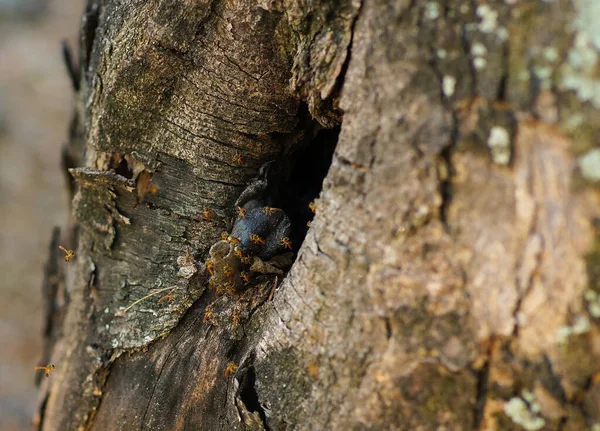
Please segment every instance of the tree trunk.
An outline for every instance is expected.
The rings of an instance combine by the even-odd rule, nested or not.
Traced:
[[[57,367],[41,385],[39,427],[44,430],[227,430],[231,429],[566,430],[600,429],[600,253],[598,185],[600,178],[600,93],[597,72],[600,66],[599,1],[587,0],[462,2],[238,0],[90,0],[82,24],[79,68],[73,72],[77,106],[64,159],[73,181],[73,229],[54,241],[44,289],[47,299],[46,360]],[[288,272],[254,272],[243,290],[226,292],[210,266],[209,250],[236,217],[235,201],[268,160],[281,207],[291,218],[295,259]],[[58,243],[76,251],[72,262],[59,262]],[[307,203],[316,198],[312,223]]]

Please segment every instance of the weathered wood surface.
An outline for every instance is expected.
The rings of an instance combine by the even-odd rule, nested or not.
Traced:
[[[540,2],[277,1],[90,1],[82,27],[81,78],[76,115],[66,160],[77,183],[73,204],[76,228],[68,245],[76,249],[76,261],[47,270],[60,279],[45,290],[63,295],[46,309],[65,318],[48,319],[53,348],[48,359],[58,367],[41,387],[40,427],[45,430],[219,429],[455,429],[591,429],[600,423],[600,383],[598,191],[582,162],[598,144],[600,98],[591,66],[600,64],[597,28],[588,19],[599,3],[591,0]],[[218,296],[208,289],[203,263],[210,247],[230,225],[237,196],[265,161],[276,159],[283,165],[294,164],[294,149],[314,135],[318,122],[323,128],[342,124],[339,140],[318,201],[316,215],[290,271],[271,298],[272,277],[239,297]],[[189,247],[198,264],[198,274],[189,279],[178,277],[177,259]],[[154,296],[123,312],[131,303],[158,289],[176,286],[174,302]],[[239,365],[235,375],[223,375],[229,362]],[[241,316],[240,326],[233,324],[233,313]]]

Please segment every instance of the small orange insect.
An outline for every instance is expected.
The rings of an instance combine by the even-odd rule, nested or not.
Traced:
[[[191,253],[190,248],[188,247],[186,247],[186,253],[185,258],[183,263],[186,265],[190,265],[194,263],[195,261],[195,259]]]
[[[206,260],[206,268],[210,275],[213,276],[214,274],[214,261],[210,258]]]
[[[292,244],[289,238],[287,237],[282,237],[279,243],[282,246],[291,250],[292,250]]]
[[[171,293],[164,296],[157,301],[160,303],[166,301],[173,302],[177,296],[177,294],[175,293]]]
[[[238,365],[233,362],[229,362],[226,367],[224,373],[225,377],[226,376],[232,375],[236,373],[238,369]]]
[[[213,211],[210,209],[205,208],[202,212],[204,220],[207,221],[211,221],[213,220],[212,215],[213,217]]]
[[[43,370],[45,374],[46,377],[49,377],[53,369],[54,370],[56,368],[54,364],[49,364],[46,366],[35,366],[34,369],[37,370]]]
[[[235,292],[235,287],[233,283],[234,282],[229,281],[223,286],[225,287],[225,291],[231,295],[233,295]]]
[[[231,265],[227,264],[226,263],[223,267],[223,271],[224,275],[228,277],[232,275],[233,273],[233,268]]]
[[[239,313],[235,313],[232,316],[233,324],[236,328],[240,323],[240,321],[241,317]]]
[[[216,289],[218,290],[218,294],[224,293],[228,293],[231,294],[235,292],[234,284],[230,281],[225,283],[224,283],[222,287],[220,289]]]
[[[204,323],[206,323],[208,321],[212,324],[214,325],[214,312],[212,311],[207,311],[204,313],[203,322]]]
[[[315,201],[313,201],[309,203],[309,209],[314,213],[316,213],[316,206]]]
[[[241,248],[242,247],[236,246],[234,248],[233,254],[237,257],[241,259],[244,257],[243,254],[243,252]]]
[[[256,244],[264,245],[265,244],[264,239],[263,239],[259,236],[255,234],[251,234],[250,237],[251,242],[252,242]]]
[[[265,206],[263,209],[265,213],[267,216],[271,216],[274,213],[280,210],[279,208],[269,207],[270,206]]]
[[[72,250],[68,250],[62,246],[59,246],[58,248],[65,253],[65,258],[64,256],[65,262],[69,262],[71,260],[75,257],[74,251]]]
[[[245,162],[241,154],[240,153],[236,153],[232,158],[232,162],[239,165],[245,165]]]
[[[307,370],[308,374],[312,377],[315,378],[319,377],[319,369],[318,364],[312,362],[308,365]]]
[[[244,208],[237,206],[236,207],[236,211],[238,216],[244,219],[247,217],[247,212]]]
[[[243,270],[240,274],[240,277],[243,281],[248,282],[249,282],[250,278],[250,274],[248,272],[244,271]]]
[[[233,244],[240,244],[240,240],[237,238],[231,235],[230,234],[227,238],[227,241]]]

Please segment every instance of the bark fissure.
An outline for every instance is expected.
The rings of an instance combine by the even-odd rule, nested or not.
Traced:
[[[187,76],[183,74],[182,80],[186,81],[195,88],[195,90],[200,92],[200,93],[220,101],[227,105],[231,105],[246,110],[255,112],[259,114],[269,114],[272,112],[266,109],[262,110],[252,106],[248,105],[244,105],[225,98],[216,93],[211,92],[206,89],[197,85],[194,81]],[[291,117],[295,118],[295,115],[290,114],[290,118]],[[222,145],[228,145],[227,143],[223,142]],[[242,148],[233,147],[240,150],[244,148]]]
[[[475,400],[474,410],[473,429],[476,430],[485,429],[482,425],[484,418],[484,414],[488,396],[489,386],[488,388],[491,365],[493,348],[495,340],[491,340],[486,354],[486,358],[484,363],[479,370],[476,371],[477,385],[476,402]]]
[[[101,12],[101,8],[99,3],[95,1],[90,1],[87,5],[86,9],[83,15],[80,34],[80,45],[79,49],[80,55],[79,67],[83,77],[88,81],[88,85],[91,84],[91,75],[89,74],[90,60],[91,55],[96,36],[96,32],[99,24],[99,19]]]
[[[267,424],[267,416],[265,411],[260,402],[255,386],[256,377],[254,367],[250,364],[246,369],[244,374],[241,379],[241,383],[239,391],[240,397],[249,412],[258,412],[261,419],[265,431],[271,431]]]
[[[164,370],[172,356],[178,354],[178,347],[182,341],[189,337],[190,331],[196,327],[196,325],[200,319],[200,317],[196,317],[180,335],[177,340],[170,349],[165,359],[161,365],[160,369],[156,377],[147,403],[142,416],[141,425],[141,430],[143,430],[146,425],[146,418],[149,410],[150,410],[158,384],[161,383],[161,378]],[[197,301],[201,303],[205,303],[206,299],[205,297],[206,293],[204,293]]]
[[[77,93],[80,88],[80,70],[79,65],[75,64],[71,48],[69,44],[66,40],[62,40],[61,47],[63,57],[63,61],[65,65],[66,70],[74,92]]]

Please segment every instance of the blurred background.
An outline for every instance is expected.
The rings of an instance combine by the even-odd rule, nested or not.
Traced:
[[[34,367],[41,359],[41,287],[43,267],[48,255],[48,247],[53,226],[64,226],[69,218],[66,189],[60,167],[60,151],[67,138],[67,129],[73,106],[73,93],[61,56],[60,41],[65,38],[75,48],[80,19],[84,4],[84,0],[0,0],[0,431],[29,430],[37,402]]]

